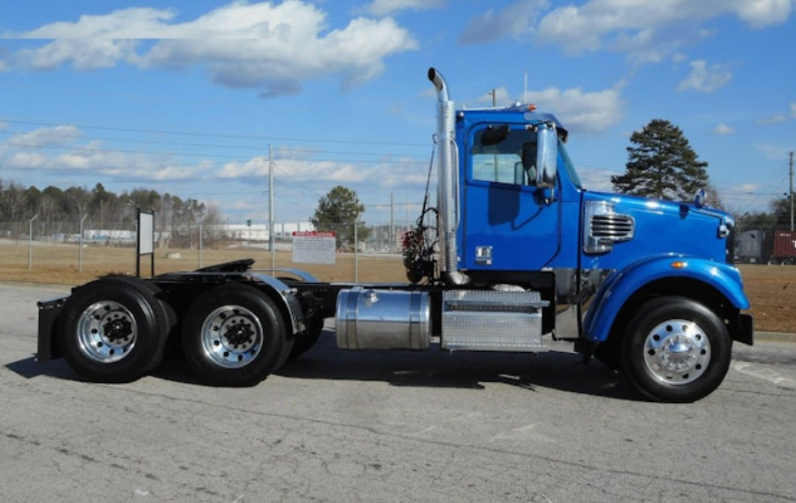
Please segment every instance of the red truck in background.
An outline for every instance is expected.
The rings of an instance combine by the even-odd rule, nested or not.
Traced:
[[[774,232],[773,253],[771,258],[771,262],[785,264],[796,264],[796,231],[777,230]]]

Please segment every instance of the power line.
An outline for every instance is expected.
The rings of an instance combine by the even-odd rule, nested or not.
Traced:
[[[251,156],[247,157],[230,155],[186,152],[176,152],[149,150],[134,150],[93,147],[82,147],[58,145],[30,145],[22,143],[7,142],[1,145],[22,149],[43,150],[62,150],[89,153],[109,153],[139,155],[153,155],[183,157],[195,157],[215,159],[226,159],[244,162],[264,158],[260,156]],[[364,153],[355,153],[347,152],[351,155],[364,155],[379,156],[379,159],[307,159],[303,160],[286,158],[282,159],[298,162],[315,163],[330,162],[348,164],[380,164],[385,163],[382,154]],[[420,160],[415,161],[399,159],[394,164],[409,165],[420,165],[426,162]],[[420,156],[410,156],[419,160]],[[337,152],[326,152],[330,154],[337,154]],[[399,156],[404,158],[409,156]]]
[[[82,140],[115,142],[122,143],[135,143],[153,145],[161,145],[220,149],[253,151],[262,152],[262,145],[232,145],[165,141],[148,139],[103,137],[36,132],[36,137],[51,138],[77,141]],[[402,159],[425,159],[425,156],[404,154],[391,152],[360,152],[310,149],[306,148],[289,148],[281,147],[279,153],[312,154],[365,156],[394,157]],[[56,146],[44,145],[30,145],[22,143],[6,143],[6,145],[18,148],[52,148]],[[0,131],[0,135],[22,135],[31,134],[31,132],[15,130]],[[157,153],[180,155],[198,155],[193,153],[187,154],[176,152],[169,152],[153,151]],[[80,148],[76,147],[59,146],[63,148]],[[118,152],[128,152],[123,149]],[[211,155],[215,157],[222,157],[219,155]]]
[[[213,133],[204,133],[147,129],[73,124],[67,124],[84,129],[90,129],[148,134],[171,135],[193,137],[216,138],[243,139],[257,140],[267,142],[296,142],[330,144],[369,145],[404,146],[429,146],[424,143],[398,142],[368,141],[336,140],[330,140],[311,138],[287,137],[276,137],[251,135]],[[18,120],[10,120],[4,119],[0,122],[12,124],[19,124],[50,127],[57,127],[67,125],[63,124]]]

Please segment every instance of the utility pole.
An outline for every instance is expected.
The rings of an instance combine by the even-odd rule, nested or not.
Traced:
[[[396,247],[395,238],[395,210],[394,193],[391,193],[390,216],[390,233],[389,244],[390,252],[394,252]]]
[[[790,198],[790,229],[792,233],[794,230],[794,199],[793,186],[794,164],[794,153],[792,150],[790,153],[790,159],[789,163],[790,167],[789,173],[790,177],[790,190],[789,194]]]
[[[274,228],[274,189],[273,166],[273,160],[272,145],[269,143],[269,246],[271,253],[271,263],[272,275],[275,275],[275,251]]]

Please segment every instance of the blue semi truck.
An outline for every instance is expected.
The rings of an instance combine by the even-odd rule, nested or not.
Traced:
[[[427,75],[437,90],[437,205],[425,207],[415,230],[404,237],[404,262],[410,282],[398,284],[325,283],[299,270],[255,271],[252,260],[231,262],[189,272],[169,273],[146,279],[108,276],[75,288],[68,297],[39,303],[38,361],[46,361],[63,356],[78,374],[90,381],[127,382],[145,375],[159,365],[169,340],[177,342],[193,370],[208,384],[220,386],[253,386],[313,346],[321,334],[325,319],[335,317],[336,344],[343,349],[545,352],[548,339],[570,341],[587,362],[593,357],[622,372],[641,396],[662,402],[691,402],[707,396],[721,384],[729,368],[733,341],[753,344],[753,323],[739,270],[733,266],[734,221],[728,214],[704,207],[699,196],[690,204],[587,191],[581,184],[566,150],[567,131],[553,115],[537,112],[533,106],[517,105],[505,109],[457,110],[441,74],[432,68]]]

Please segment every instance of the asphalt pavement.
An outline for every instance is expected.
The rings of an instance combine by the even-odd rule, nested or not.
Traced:
[[[0,284],[0,501],[5,502],[347,502],[681,502],[685,501],[796,502],[793,454],[796,450],[796,344],[764,340],[750,348],[736,343],[732,368],[720,389],[695,404],[660,404],[643,401],[619,375],[596,362],[586,365],[563,344],[539,356],[476,353],[343,351],[335,348],[331,331],[308,353],[256,387],[224,390],[199,384],[181,359],[168,360],[152,375],[122,386],[81,382],[63,361],[36,363],[36,301],[67,293],[67,288]]]

